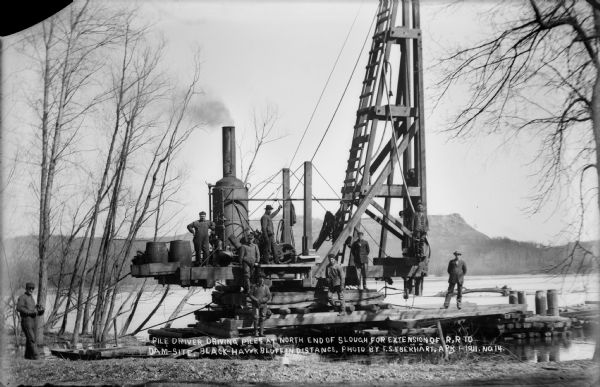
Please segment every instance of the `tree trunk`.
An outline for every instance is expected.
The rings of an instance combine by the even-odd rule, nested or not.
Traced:
[[[595,63],[596,67],[596,77],[593,89],[591,102],[592,118],[592,122],[595,144],[596,163],[597,181],[596,188],[600,187],[600,55],[596,53]],[[600,36],[600,10],[594,7],[594,21],[596,36]],[[593,359],[597,361],[600,360],[600,341],[597,338]],[[600,214],[600,192],[596,193],[598,206],[597,210]],[[598,266],[598,260],[596,260],[596,269]],[[600,223],[600,215],[598,218]],[[598,228],[600,231],[600,224]]]
[[[145,325],[151,318],[156,312],[162,304],[168,294],[168,293],[170,289],[170,285],[167,285],[167,286],[161,298],[155,307],[151,312],[132,334],[133,335],[135,335],[142,330]]]
[[[169,321],[165,324],[164,328],[170,328],[173,320],[181,313],[181,311],[189,299],[194,293],[195,289],[191,287],[188,290],[186,294],[181,300],[174,311],[173,312],[169,317],[168,319]]]

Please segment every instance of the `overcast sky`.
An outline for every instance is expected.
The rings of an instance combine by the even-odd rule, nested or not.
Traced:
[[[181,163],[189,172],[189,178],[178,195],[188,212],[181,217],[182,231],[200,209],[207,209],[207,182],[214,182],[221,177],[220,125],[236,125],[238,139],[250,139],[253,108],[260,111],[269,105],[277,108],[279,119],[276,126],[278,134],[286,137],[269,145],[259,157],[254,181],[259,181],[288,165],[347,34],[348,40],[304,141],[291,166],[293,171],[306,159],[310,159],[335,109],[367,33],[377,5],[376,1],[191,1],[142,1],[138,3],[144,19],[152,23],[153,32],[162,34],[166,42],[168,71],[185,81],[191,71],[194,51],[200,47],[202,61],[201,84],[207,98],[222,102],[228,112],[216,126],[194,133],[181,155]],[[507,144],[504,137],[477,137],[466,140],[452,140],[443,130],[466,97],[458,90],[451,100],[434,108],[435,84],[442,74],[434,63],[455,47],[479,41],[492,31],[488,16],[482,14],[495,3],[464,2],[451,7],[443,1],[424,1],[421,8],[425,67],[426,136],[428,179],[428,213],[433,214],[460,213],[469,224],[488,235],[553,244],[564,242],[567,223],[574,215],[574,201],[569,187],[565,187],[563,195],[537,215],[531,216],[524,210],[531,204],[528,197],[535,193],[535,165],[529,165],[538,143],[534,137],[523,136]],[[316,167],[338,194],[342,186],[366,59],[364,55],[329,132],[314,161]],[[9,188],[11,222],[6,228],[10,235],[33,233],[37,230],[26,175]],[[21,60],[8,52],[5,59],[8,90],[14,89]],[[314,179],[316,196],[333,197],[333,193],[316,173]],[[9,122],[18,126],[14,117],[9,98],[5,103]],[[5,144],[15,145],[15,131],[9,131]],[[323,210],[315,203],[314,216],[323,216]],[[587,229],[587,237],[597,236],[597,230]],[[598,224],[590,214],[589,224]],[[337,206],[332,201],[330,210],[335,211]],[[247,140],[245,150],[251,148]]]

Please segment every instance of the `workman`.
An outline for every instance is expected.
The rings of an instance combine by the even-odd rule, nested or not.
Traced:
[[[461,310],[462,294],[462,289],[465,276],[467,272],[467,268],[466,264],[463,260],[458,258],[463,254],[457,251],[454,252],[454,258],[449,261],[448,267],[449,281],[448,279],[449,284],[444,304],[444,308],[448,308],[453,294],[455,285],[457,286],[457,308]]]
[[[21,327],[26,338],[25,359],[38,360],[38,356],[36,342],[35,321],[37,316],[44,314],[44,308],[36,304],[35,300],[33,298],[32,293],[36,286],[31,282],[27,282],[25,286],[25,293],[19,296],[17,303],[17,310],[21,319]]]
[[[279,258],[276,253],[275,235],[274,230],[273,223],[272,219],[278,214],[282,207],[280,204],[276,211],[272,213],[273,208],[270,204],[265,207],[265,212],[261,219],[261,226],[264,260],[268,263],[274,262],[279,264]]]
[[[215,230],[215,223],[211,221],[206,220],[206,212],[202,210],[199,214],[199,219],[191,223],[187,226],[188,231],[194,235],[193,240],[196,258],[196,266],[211,264],[209,252],[210,251],[209,238],[210,232]]]
[[[351,246],[351,252],[354,259],[354,263],[359,282],[359,289],[363,289],[368,290],[366,284],[366,277],[367,271],[368,261],[370,250],[369,243],[363,239],[364,234],[361,230],[357,234],[358,238]]]
[[[329,254],[327,257],[329,261],[328,265],[326,267],[326,278],[328,286],[328,301],[331,305],[335,307],[333,299],[333,293],[337,293],[338,299],[340,302],[340,310],[338,315],[343,315],[345,311],[344,288],[345,281],[344,276],[344,272],[340,265],[337,262],[336,256],[333,254]]]
[[[258,246],[252,243],[252,238],[249,236],[242,238],[242,245],[239,250],[239,262],[242,267],[243,271],[243,281],[244,293],[248,294],[250,290],[250,279],[253,275],[255,268],[258,264],[260,257]]]
[[[265,277],[264,273],[260,273],[257,280],[257,284],[252,287],[249,294],[249,297],[252,303],[253,308],[254,330],[254,336],[264,336],[264,322],[270,315],[268,304],[271,300],[271,294],[269,288],[264,281]]]
[[[412,235],[415,249],[415,253],[417,257],[421,258],[425,258],[424,250],[424,246],[426,237],[429,230],[428,218],[424,210],[424,206],[420,200],[417,204],[417,208],[415,213],[412,219]]]

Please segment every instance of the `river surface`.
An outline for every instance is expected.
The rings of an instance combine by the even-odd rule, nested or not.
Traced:
[[[558,276],[552,275],[529,275],[466,276],[464,286],[468,289],[506,286],[514,290],[526,291],[528,310],[535,310],[535,291],[540,290],[557,289],[558,295],[559,307],[571,306],[600,299],[599,274]],[[507,350],[520,360],[536,362],[555,360],[559,361],[591,358],[594,350],[594,341],[590,338],[578,338],[579,333],[575,332],[571,339],[529,340],[506,345]],[[385,302],[408,307],[441,307],[445,298],[434,295],[447,289],[447,277],[430,276],[425,279],[423,295],[418,297],[411,296],[405,301],[402,296],[402,279],[397,279],[385,289],[386,285],[383,281],[369,281],[368,287],[386,292]],[[212,289],[198,288],[179,314],[184,316],[172,322],[172,327],[186,327],[196,321],[192,312],[211,302]],[[148,328],[154,326],[160,327],[169,317],[187,291],[187,289],[172,285],[170,293],[154,315],[144,327]],[[153,284],[149,281],[148,291],[142,296],[136,315],[129,327],[129,331],[135,329],[155,306],[164,289],[162,286]],[[495,293],[470,293],[463,296],[463,302],[481,305],[502,304],[508,303],[508,297]],[[145,329],[136,336],[143,341],[149,338]],[[118,330],[123,325],[127,313],[117,320]],[[123,293],[118,296],[122,303],[129,293]],[[67,330],[71,330],[74,318],[73,313]]]

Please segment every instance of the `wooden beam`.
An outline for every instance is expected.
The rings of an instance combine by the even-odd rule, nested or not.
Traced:
[[[328,254],[337,254],[339,250],[342,246],[345,240],[349,235],[350,231],[359,223],[362,215],[371,203],[377,192],[389,174],[392,162],[396,162],[396,159],[392,160],[389,160],[367,193],[362,199],[356,210],[339,235],[328,252]],[[401,153],[405,150],[409,142],[411,131],[409,134],[403,138],[398,147],[398,151]],[[315,276],[321,276],[327,264],[327,260],[325,258],[317,268],[315,272]],[[414,126],[412,134],[414,135]]]
[[[309,160],[304,163],[304,209],[303,220],[302,255],[309,255],[309,250],[312,246],[312,164]]]
[[[402,239],[403,235],[395,229],[389,225],[389,223],[369,210],[368,209],[364,212],[368,215],[378,223],[386,230],[390,232],[396,236],[397,238]],[[380,250],[379,255],[379,256],[383,256],[382,252]]]
[[[288,244],[292,244],[291,231],[291,220],[290,181],[290,172],[289,168],[283,168],[282,171],[283,205],[283,223],[282,238],[282,242]]]
[[[370,174],[374,173],[381,164],[386,158],[389,154],[393,146],[393,139],[390,139],[381,151],[375,158],[372,162],[369,168]],[[407,125],[401,124],[399,125],[393,125],[396,129],[396,138],[398,138],[402,135],[408,135],[405,129]],[[414,133],[414,129],[415,123],[414,125],[414,121],[408,131],[410,133],[412,130]]]
[[[394,217],[389,215],[388,213],[386,216],[385,210],[384,208],[380,206],[377,202],[374,201],[370,204],[375,208],[383,215],[386,220],[390,221],[400,229],[403,233],[409,237],[412,237],[412,231],[410,230]]]

